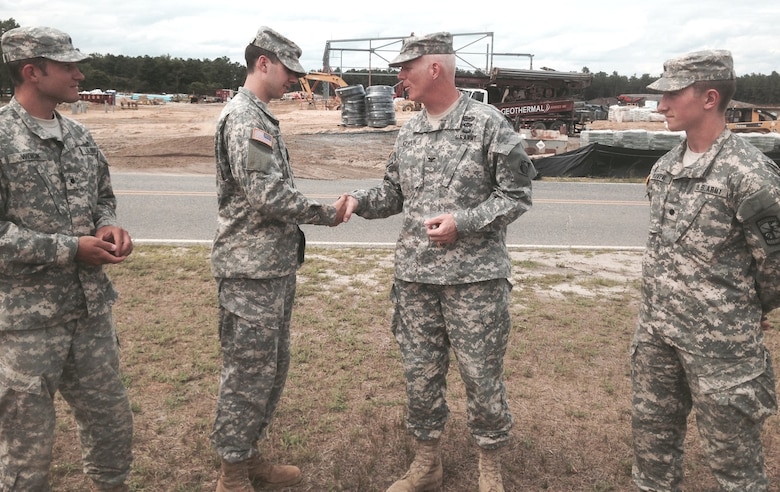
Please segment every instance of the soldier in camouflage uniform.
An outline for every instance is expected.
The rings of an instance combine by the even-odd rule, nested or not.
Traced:
[[[134,248],[129,234],[117,225],[115,197],[111,186],[108,163],[86,128],[56,112],[57,103],[79,101],[78,84],[84,77],[76,65],[87,57],[73,47],[69,35],[48,27],[26,27],[9,30],[1,38],[0,45],[16,91],[10,103],[0,110],[0,450],[0,491],[49,491],[49,476],[55,427],[54,395],[58,390],[71,407],[78,425],[85,471],[97,490],[126,490],[124,483],[130,471],[133,422],[128,397],[120,377],[118,344],[111,309],[117,295],[101,265],[122,263]]]
[[[293,486],[302,479],[297,466],[273,465],[261,456],[256,446],[270,424],[286,381],[290,358],[290,323],[296,284],[296,271],[303,260],[305,241],[299,223],[335,225],[342,221],[334,206],[320,204],[304,196],[295,187],[287,149],[282,139],[278,121],[269,110],[269,100],[281,97],[305,72],[298,61],[302,51],[295,43],[269,28],[261,27],[246,49],[247,76],[245,84],[223,110],[218,122],[215,139],[218,203],[218,226],[211,256],[211,266],[218,285],[219,309],[219,334],[222,350],[222,372],[212,441],[223,463],[217,491],[253,491],[250,480],[269,487]]]
[[[499,111],[460,94],[454,85],[455,57],[450,33],[439,33],[407,39],[392,66],[400,66],[399,77],[412,100],[422,102],[426,108],[401,128],[382,183],[373,189],[356,191],[347,195],[345,221],[353,212],[369,220],[404,213],[395,255],[395,279],[391,295],[395,307],[392,329],[401,350],[407,385],[408,406],[407,427],[417,443],[416,456],[407,474],[388,489],[394,492],[428,490],[442,485],[439,441],[449,413],[446,401],[446,379],[452,347],[467,391],[468,424],[480,450],[480,491],[503,491],[498,451],[507,443],[513,420],[508,407],[503,379],[503,362],[509,334],[510,261],[505,243],[506,227],[531,207],[531,181],[536,174],[519,136]]]
[[[762,334],[766,314],[780,305],[780,171],[773,161],[725,127],[725,111],[736,87],[731,54],[723,49],[690,53],[665,63],[663,76],[647,88],[664,93],[657,110],[665,115],[670,131],[686,130],[687,139],[660,159],[653,168],[647,185],[651,216],[647,246],[643,261],[642,296],[637,330],[631,348],[633,399],[634,481],[642,491],[680,491],[686,422],[692,408],[696,409],[697,423],[710,466],[722,490],[736,492],[765,491],[769,488],[764,468],[761,434],[762,422],[776,411],[775,377]]]

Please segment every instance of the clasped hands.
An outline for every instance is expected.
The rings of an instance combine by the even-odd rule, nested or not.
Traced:
[[[356,199],[347,193],[343,193],[332,205],[336,210],[336,216],[334,220],[330,225],[332,227],[338,226],[342,223],[348,222],[357,207],[358,203]]]
[[[117,226],[104,226],[97,230],[94,236],[81,236],[78,240],[78,248],[76,254],[76,261],[82,263],[96,266],[106,264],[115,264],[124,261],[131,253],[133,249],[133,242],[128,232],[122,228]]]
[[[459,238],[454,216],[450,213],[444,213],[439,215],[425,220],[423,223],[431,243],[441,246],[454,243]],[[336,217],[331,227],[348,222],[358,205],[357,199],[346,193],[340,196],[332,205],[337,211]]]

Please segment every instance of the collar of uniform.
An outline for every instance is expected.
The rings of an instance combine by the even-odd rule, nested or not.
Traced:
[[[17,113],[24,124],[30,131],[43,140],[51,139],[56,140],[49,132],[45,130],[25,108],[18,101],[14,95],[8,105],[13,111]],[[54,109],[54,117],[61,120],[59,113]],[[64,142],[65,128],[63,128],[63,140]]]
[[[250,99],[252,103],[260,108],[262,112],[266,114],[274,123],[277,127],[279,124],[279,120],[271,113],[270,109],[267,104],[260,99],[253,93],[248,89],[242,86],[238,88],[238,93],[243,95]]]
[[[457,104],[452,110],[440,123],[440,129],[457,130],[461,128],[462,120],[471,99],[464,94],[460,94]]]
[[[462,119],[471,100],[468,96],[461,94],[458,100],[456,107],[445,117],[440,121],[437,128],[433,128],[429,123],[428,117],[425,109],[413,117],[409,122],[413,124],[412,128],[415,133],[426,133],[441,130],[457,130],[461,128]]]
[[[681,172],[673,177],[685,177],[693,179],[697,179],[702,178],[707,175],[712,166],[713,162],[720,152],[726,141],[732,134],[726,127],[724,130],[701,156],[690,166],[683,168]],[[677,160],[681,161],[688,144],[687,139],[682,142],[680,146],[676,149],[678,153]]]

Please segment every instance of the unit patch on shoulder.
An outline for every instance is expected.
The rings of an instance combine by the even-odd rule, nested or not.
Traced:
[[[780,218],[774,216],[759,219],[756,223],[762,236],[768,245],[773,246],[780,245]]]
[[[259,128],[253,128],[251,136],[251,139],[257,141],[266,145],[269,147],[273,148],[273,139],[272,135],[265,131]]]

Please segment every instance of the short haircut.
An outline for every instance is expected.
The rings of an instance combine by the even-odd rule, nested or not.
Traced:
[[[695,91],[700,94],[711,89],[716,91],[720,94],[720,99],[718,107],[719,112],[725,113],[736,91],[736,82],[735,78],[730,80],[696,81],[693,85]]]
[[[8,68],[10,78],[14,87],[19,87],[23,82],[22,69],[26,64],[31,64],[37,67],[45,74],[48,60],[39,56],[38,58],[34,58],[11,61],[5,64]]]
[[[439,64],[443,72],[447,77],[449,79],[454,79],[456,71],[456,56],[453,54],[432,54],[426,56],[431,63],[435,62]]]
[[[245,52],[245,60],[248,73],[252,73],[256,62],[262,55],[269,59],[273,63],[277,63],[279,60],[276,54],[266,49],[258,47],[251,43],[247,45]]]

